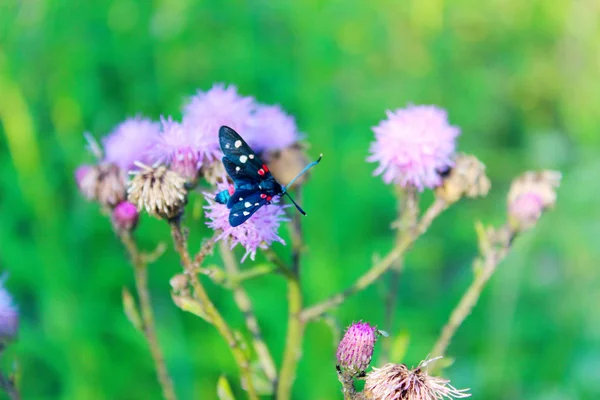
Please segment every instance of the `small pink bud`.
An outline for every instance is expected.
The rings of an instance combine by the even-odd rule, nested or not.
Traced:
[[[351,325],[345,333],[338,347],[336,356],[338,365],[342,372],[351,376],[356,376],[362,374],[370,364],[376,340],[378,335],[375,327],[371,326],[365,322],[358,322]]]
[[[112,220],[115,227],[119,230],[129,231],[133,230],[136,226],[138,221],[139,215],[138,211],[135,205],[127,201],[123,201],[116,206],[113,210],[112,216]]]

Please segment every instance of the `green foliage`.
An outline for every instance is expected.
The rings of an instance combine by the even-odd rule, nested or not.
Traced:
[[[131,0],[99,2],[2,0],[0,8],[0,268],[11,273],[7,284],[22,312],[20,340],[2,362],[4,368],[17,357],[24,399],[159,399],[160,391],[146,344],[122,311],[121,287],[133,287],[132,270],[106,219],[77,193],[72,176],[76,165],[92,159],[84,150],[83,131],[101,136],[126,117],[140,113],[156,118],[162,114],[178,114],[184,98],[217,82],[233,83],[263,103],[278,103],[295,115],[313,154],[326,155],[304,191],[303,206],[310,214],[303,222],[309,250],[303,262],[302,280],[308,305],[346,287],[369,266],[374,252],[382,254],[394,241],[389,226],[396,212],[391,188],[371,176],[374,166],[365,162],[373,127],[389,109],[412,103],[437,104],[448,109],[451,122],[461,127],[460,150],[476,154],[486,164],[494,187],[485,200],[462,201],[441,216],[409,254],[403,274],[394,327],[384,326],[383,297],[386,279],[352,298],[334,313],[343,326],[362,318],[388,331],[400,355],[404,340],[410,336],[403,362],[413,366],[426,357],[449,313],[470,281],[470,262],[477,252],[474,222],[499,223],[504,219],[504,197],[512,177],[526,169],[552,168],[565,172],[556,210],[544,216],[536,228],[519,239],[448,350],[455,363],[445,371],[457,387],[471,387],[476,399],[591,399],[600,396],[599,276],[597,262],[600,258],[597,189],[600,166],[599,26],[595,1],[472,1],[444,2],[440,0],[319,2],[211,1],[138,2]],[[229,381],[240,399],[236,368],[225,343],[205,321],[173,305],[167,281],[181,269],[172,250],[149,268],[161,344],[180,399],[216,398],[219,378],[222,398],[233,398],[225,382]],[[309,325],[295,391],[295,399],[341,399],[334,363],[335,350],[327,323]],[[285,283],[278,275],[247,282],[265,336],[280,363],[285,329]],[[144,217],[137,232],[146,251],[169,234],[166,224]],[[237,329],[244,324],[227,291],[214,287],[209,293]],[[193,249],[207,233],[200,218],[190,219]],[[290,250],[277,244],[274,249],[285,257]]]

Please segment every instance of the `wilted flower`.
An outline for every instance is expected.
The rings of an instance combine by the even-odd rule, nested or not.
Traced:
[[[263,160],[266,162],[272,174],[278,182],[285,186],[306,167],[308,160],[303,148],[298,143],[282,150],[269,151],[265,153]],[[296,181],[295,185],[301,185],[308,178],[309,174],[304,174]]]
[[[94,200],[95,196],[98,177],[98,170],[95,166],[91,165],[81,165],[76,169],[75,174],[75,179],[78,187],[83,196],[88,200]]]
[[[159,124],[148,119],[138,116],[126,120],[120,124],[107,136],[102,140],[104,149],[104,163],[113,163],[126,172],[135,167],[134,161],[147,162],[147,152],[154,144],[157,139],[160,128]]]
[[[175,172],[168,169],[164,166],[159,166],[155,168],[147,166],[139,163],[140,170],[136,172],[130,183],[128,191],[128,201],[136,205],[139,211],[143,208],[151,215],[158,218],[171,219],[180,215],[187,201],[187,191],[185,187],[185,179]]]
[[[456,158],[454,165],[443,179],[442,185],[436,188],[436,195],[444,200],[448,203],[452,203],[457,201],[464,196],[471,198],[486,196],[490,188],[491,184],[489,179],[485,174],[485,165],[474,156],[465,154],[459,154]]]
[[[522,231],[533,227],[545,209],[553,207],[556,202],[556,190],[560,184],[561,174],[556,171],[545,170],[540,172],[529,171],[513,181],[507,199],[508,207],[509,221],[512,228],[517,231]]]
[[[0,340],[13,338],[17,334],[19,319],[18,311],[13,304],[11,296],[4,287],[4,277],[0,281]]]
[[[239,95],[235,86],[231,85],[227,87],[222,84],[216,84],[206,92],[198,91],[184,107],[183,124],[186,131],[193,137],[194,143],[202,152],[200,156],[200,162],[211,161],[220,157],[221,153],[218,138],[218,131],[221,126],[226,125],[239,132],[244,133],[254,106],[254,99],[250,97],[244,97]]]
[[[113,224],[117,230],[124,231],[129,231],[133,230],[136,226],[139,218],[139,213],[135,205],[127,201],[123,201],[114,208],[112,212],[112,220]]]
[[[342,372],[350,376],[356,376],[362,374],[370,364],[376,340],[378,335],[375,327],[371,326],[365,322],[358,322],[352,324],[346,331],[342,339],[339,344],[336,355],[337,359],[337,365],[341,368]]]
[[[107,207],[112,208],[120,202],[125,199],[126,190],[125,186],[126,182],[126,178],[124,173],[116,164],[105,163],[93,166],[84,165],[77,169],[75,175],[78,186],[82,194],[89,200],[94,200]]]
[[[256,211],[252,217],[242,224],[236,227],[232,227],[229,222],[229,217],[230,211],[225,204],[221,204],[214,201],[216,194],[206,193],[204,194],[210,205],[204,207],[206,211],[207,225],[215,231],[219,230],[223,232],[218,236],[217,240],[228,239],[231,243],[231,249],[240,243],[247,251],[242,259],[242,263],[249,255],[253,261],[258,248],[265,249],[269,247],[273,242],[279,242],[285,244],[284,240],[278,236],[277,232],[281,222],[288,221],[285,217],[284,206],[276,204],[265,205]],[[228,188],[226,184],[217,185],[220,191]]]
[[[212,153],[205,155],[204,144],[198,135],[194,135],[190,129],[185,129],[184,125],[169,118],[161,118],[161,129],[158,138],[152,147],[149,152],[149,158],[152,163],[158,163],[170,166],[170,169],[176,172],[183,177],[189,182],[195,182],[199,170],[206,156],[212,157]]]
[[[437,400],[469,397],[468,389],[457,389],[450,385],[448,380],[428,375],[424,368],[433,360],[425,360],[417,368],[410,370],[403,364],[386,364],[381,368],[375,368],[367,374],[364,391],[367,399],[376,400]]]
[[[455,149],[455,140],[460,132],[459,128],[449,125],[446,111],[435,106],[428,106],[424,105],[416,106],[410,106],[404,109],[399,109],[394,112],[387,111],[388,118],[373,128],[375,139],[370,148],[371,155],[367,160],[371,162],[380,162],[379,167],[375,170],[374,175],[383,174],[383,180],[388,184],[393,182],[402,186],[413,186],[422,191],[424,187],[431,188],[438,186],[441,182],[441,178],[438,172],[452,165],[452,159]]]
[[[267,151],[272,151],[283,150],[297,143],[300,137],[296,123],[293,117],[285,112],[279,105],[270,106],[264,105],[258,105],[251,118],[248,123],[248,128],[244,131],[245,139],[255,152],[260,153]]]

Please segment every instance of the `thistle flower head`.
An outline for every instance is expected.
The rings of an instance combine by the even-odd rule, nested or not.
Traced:
[[[78,168],[75,174],[76,179],[79,189],[86,199],[97,201],[102,205],[111,208],[115,206],[120,202],[125,199],[126,189],[126,178],[124,173],[117,165],[110,163],[103,163],[98,165],[92,166],[85,165]]]
[[[279,242],[285,245],[284,240],[279,236],[277,232],[281,222],[290,221],[285,217],[284,206],[273,204],[266,205],[257,210],[247,221],[236,227],[232,227],[229,222],[230,209],[225,205],[214,201],[216,193],[204,193],[209,205],[204,207],[206,211],[207,225],[214,230],[223,232],[218,236],[217,240],[229,240],[233,249],[238,243],[245,248],[246,252],[241,260],[242,262],[249,256],[253,261],[259,248],[264,249],[270,247],[273,242]],[[223,183],[218,185],[219,191],[227,189],[228,185]]]
[[[364,391],[366,395],[367,399],[378,400],[435,400],[461,398],[469,397],[468,389],[457,389],[450,385],[449,381],[438,377],[430,376],[425,369],[428,363],[434,360],[425,360],[417,368],[410,370],[403,364],[386,364],[381,368],[375,368],[367,374]]]
[[[284,186],[288,185],[290,181],[300,173],[308,163],[308,159],[303,148],[300,144],[295,144],[282,150],[278,150],[268,151],[264,154],[263,158],[275,179]],[[305,173],[298,178],[295,182],[295,185],[302,185],[310,175],[310,173]]]
[[[134,161],[147,162],[147,155],[148,151],[154,144],[158,137],[160,128],[159,124],[148,119],[139,116],[125,120],[120,124],[107,136],[102,140],[104,149],[104,162],[114,164],[126,172],[135,167]]]
[[[556,202],[556,190],[560,184],[561,174],[556,171],[545,170],[540,172],[529,171],[524,174],[513,181],[507,199],[509,222],[512,228],[516,231],[524,231],[534,226],[541,215],[543,211],[554,206]]]
[[[448,203],[454,203],[464,196],[471,198],[486,196],[491,186],[490,180],[485,174],[485,165],[474,156],[465,154],[460,154],[456,157],[454,165],[444,177],[441,185],[436,188],[436,195]]]
[[[446,111],[434,106],[419,105],[393,111],[387,111],[387,119],[380,122],[378,126],[374,127],[375,139],[370,148],[371,155],[366,159],[371,162],[379,162],[379,167],[375,170],[374,175],[383,175],[383,180],[388,184],[393,182],[402,186],[413,186],[421,190],[438,186],[442,182],[438,171],[452,165],[452,156],[455,150],[455,141],[460,132],[458,128],[449,124]]]
[[[250,97],[244,97],[238,94],[236,86],[231,85],[227,87],[222,84],[216,84],[206,92],[198,91],[184,107],[183,124],[185,128],[193,138],[195,145],[201,150],[200,157],[201,162],[213,160],[219,158],[221,154],[219,146],[218,135],[219,128],[224,125],[228,126],[239,132],[244,133],[254,106],[254,99]]]
[[[4,277],[0,281],[0,340],[13,338],[17,334],[19,319],[17,308],[14,305],[10,295],[4,286]]]
[[[346,331],[342,339],[339,344],[336,355],[338,365],[344,374],[351,376],[357,376],[363,373],[370,364],[377,336],[376,328],[365,322],[358,322],[352,324]]]
[[[139,213],[135,205],[127,201],[122,201],[113,209],[111,218],[114,226],[117,230],[122,231],[132,231],[136,227],[139,217]]]
[[[155,143],[149,150],[148,154],[149,160],[153,163],[168,165],[171,169],[183,177],[189,182],[194,182],[198,176],[198,171],[206,157],[213,157],[205,151],[204,144],[199,136],[193,135],[191,130],[186,128],[183,124],[175,121],[170,117],[165,118],[161,118],[161,126],[160,133]]]
[[[140,170],[136,172],[129,185],[128,192],[128,201],[136,205],[138,210],[144,209],[151,215],[157,218],[170,219],[177,217],[182,213],[184,207],[187,202],[187,191],[185,187],[186,180],[175,172],[168,169],[165,166],[151,167],[139,163]]]
[[[268,106],[266,105],[258,105],[248,122],[248,126],[245,135],[246,140],[256,153],[261,153],[265,151],[273,151],[282,150],[297,143],[300,137],[296,123],[293,117],[285,112],[279,105]]]
[[[98,170],[92,165],[81,165],[76,169],[75,174],[75,179],[80,192],[88,200],[93,200],[95,196],[97,180],[98,178]]]

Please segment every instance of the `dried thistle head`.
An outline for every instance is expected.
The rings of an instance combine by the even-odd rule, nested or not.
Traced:
[[[556,204],[556,190],[559,186],[561,178],[561,174],[557,171],[546,170],[538,172],[529,171],[514,180],[511,186],[507,199],[507,204],[510,228],[517,232],[526,230],[534,226],[544,210],[551,208]]]
[[[305,153],[305,149],[300,144],[296,143],[281,150],[275,150],[266,153],[264,158],[272,174],[278,182],[285,186],[304,169],[308,162],[308,159]],[[302,185],[308,177],[308,174],[304,174],[298,178],[295,185]]]
[[[459,390],[450,385],[449,381],[438,377],[430,376],[425,369],[428,364],[436,359],[422,361],[417,368],[410,370],[403,364],[386,364],[381,368],[375,368],[367,374],[364,392],[367,399],[374,400],[435,400],[461,398],[465,398],[470,396],[466,389]]]
[[[224,166],[221,160],[217,159],[202,166],[200,173],[205,179],[209,183],[216,186],[218,182],[222,182],[227,176]]]
[[[151,167],[138,163],[137,165],[140,169],[135,174],[129,185],[128,194],[128,201],[136,205],[139,210],[144,209],[151,215],[157,218],[170,219],[177,217],[182,213],[184,207],[187,202],[187,190],[185,186],[185,179],[175,172],[171,171],[166,166]]]
[[[465,154],[459,154],[456,159],[454,165],[449,171],[443,179],[442,185],[436,189],[436,195],[447,203],[451,204],[457,201],[464,196],[471,198],[482,197],[486,196],[491,186],[490,180],[485,173],[485,165],[474,156]]]
[[[124,173],[117,165],[110,163],[104,163],[97,165],[86,165],[79,167],[76,171],[75,175],[78,186],[82,194],[89,200],[94,200],[107,207],[112,208],[125,199],[126,191],[126,178]]]
[[[357,322],[349,326],[339,344],[336,355],[338,368],[340,368],[342,373],[351,377],[364,375],[364,372],[370,364],[374,348],[378,335],[376,328],[365,322]]]

